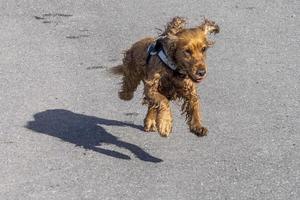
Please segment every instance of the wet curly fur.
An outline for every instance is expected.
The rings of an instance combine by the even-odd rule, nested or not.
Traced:
[[[205,19],[201,25],[193,28],[185,28],[186,20],[180,17],[174,17],[166,26],[164,31],[159,35],[160,41],[164,49],[169,56],[176,64],[179,70],[184,73],[180,74],[176,73],[169,68],[156,56],[152,56],[148,64],[146,63],[147,55],[147,49],[149,45],[155,42],[156,38],[145,38],[137,42],[129,49],[124,54],[123,64],[112,68],[112,73],[123,75],[122,84],[119,94],[119,98],[123,100],[128,100],[132,99],[135,91],[141,81],[144,83],[144,103],[148,105],[148,111],[144,121],[144,131],[158,131],[162,137],[166,137],[172,132],[172,114],[170,108],[169,101],[179,99],[183,99],[182,111],[186,116],[186,120],[191,132],[199,136],[205,136],[209,130],[202,125],[201,118],[200,102],[197,93],[197,84],[205,78],[207,69],[205,61],[207,48],[212,46],[213,42],[208,40],[208,33],[219,33],[219,27],[215,22]]]

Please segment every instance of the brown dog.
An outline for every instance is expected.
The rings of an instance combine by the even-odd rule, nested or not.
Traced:
[[[119,97],[124,100],[129,100],[133,98],[134,91],[142,80],[144,84],[144,103],[148,105],[148,112],[144,121],[144,131],[158,131],[161,136],[167,137],[172,130],[172,116],[169,103],[170,100],[183,99],[182,112],[186,115],[187,123],[191,131],[198,136],[203,136],[207,134],[208,130],[202,124],[201,119],[200,102],[197,93],[197,83],[201,82],[205,77],[207,73],[207,67],[205,61],[207,48],[214,43],[208,40],[208,33],[219,33],[219,27],[212,21],[206,20],[198,27],[188,29],[184,27],[187,21],[180,17],[175,17],[167,25],[164,31],[157,39],[151,38],[145,38],[135,43],[130,49],[125,52],[123,64],[112,69],[113,73],[123,75],[121,90],[119,92]]]

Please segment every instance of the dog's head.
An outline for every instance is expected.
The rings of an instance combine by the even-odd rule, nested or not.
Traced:
[[[207,70],[207,66],[205,61],[206,57],[206,53],[207,49],[215,43],[208,39],[208,35],[212,33],[219,33],[219,26],[215,22],[205,19],[201,25],[194,28],[185,28],[186,20],[180,17],[174,17],[172,21],[168,23],[165,30],[161,35],[164,39],[163,40],[163,44],[166,51],[176,64],[180,71],[182,71],[188,75],[194,82],[200,82],[206,76]]]

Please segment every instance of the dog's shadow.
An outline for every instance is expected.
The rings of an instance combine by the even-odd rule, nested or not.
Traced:
[[[129,156],[119,152],[112,150],[105,149],[100,147],[102,143],[108,144],[112,144],[130,151],[138,158],[144,161],[157,163],[162,161],[162,160],[151,155],[138,146],[121,140],[117,137],[106,131],[101,125],[114,126],[128,126],[137,129],[141,130],[143,128],[141,126],[119,121],[106,119],[74,113],[70,111],[66,110],[58,109],[53,110],[48,110],[41,112],[37,113],[33,116],[35,120],[27,122],[26,128],[27,128],[36,132],[49,135],[55,137],[59,138],[64,141],[71,143],[84,148],[90,150],[109,156],[121,159],[125,159],[129,160],[131,158]]]

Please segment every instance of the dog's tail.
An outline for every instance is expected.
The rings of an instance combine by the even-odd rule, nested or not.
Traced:
[[[116,75],[123,75],[124,73],[124,68],[123,70],[124,66],[122,65],[117,65],[119,66],[115,66],[109,69],[110,73]]]

